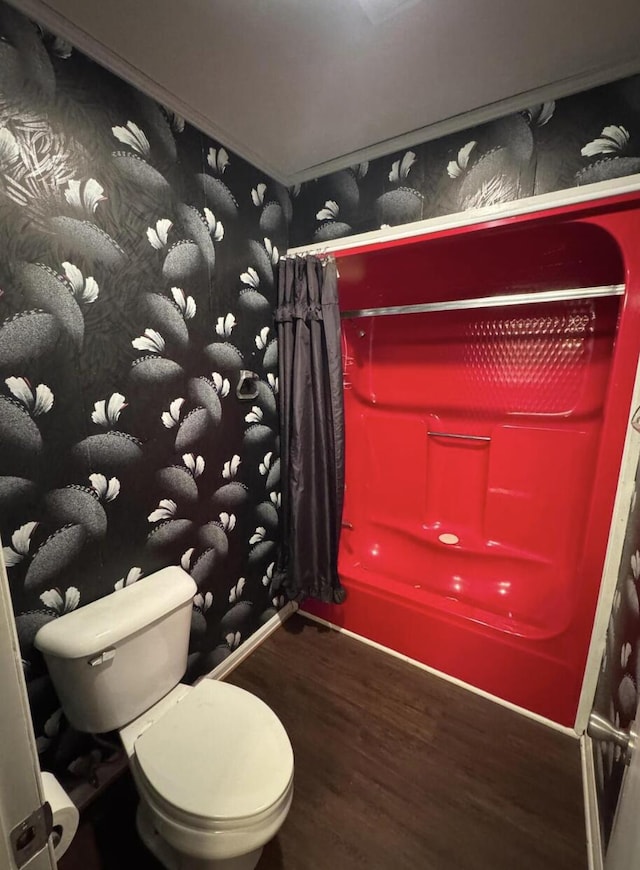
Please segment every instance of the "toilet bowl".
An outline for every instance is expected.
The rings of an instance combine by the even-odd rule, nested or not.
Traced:
[[[212,680],[204,680],[194,688],[180,684],[172,694],[120,732],[140,798],[137,825],[142,840],[168,870],[254,870],[264,845],[277,833],[288,813],[293,795],[293,753],[286,731],[271,709],[256,697],[232,685]]]
[[[255,695],[227,683],[204,678],[195,688],[178,682],[185,672],[195,583],[180,567],[169,567],[44,625],[36,636],[35,645],[42,653],[66,716],[76,729],[95,734],[118,729],[140,798],[136,821],[140,837],[167,870],[254,870],[265,843],[275,835],[287,816],[293,796],[293,752],[286,731],[273,711]]]

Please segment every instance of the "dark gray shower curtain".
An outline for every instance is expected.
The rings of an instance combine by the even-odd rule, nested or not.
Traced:
[[[307,256],[282,259],[279,265],[276,320],[279,349],[279,393],[281,440],[282,510],[281,538],[277,567],[277,579],[291,597],[308,596],[327,602],[343,602],[345,595],[336,570],[342,517],[344,482],[344,419],[340,319],[337,290],[337,271],[334,259]]]

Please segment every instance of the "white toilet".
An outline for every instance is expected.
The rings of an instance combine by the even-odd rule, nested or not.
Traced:
[[[143,841],[167,870],[254,870],[264,845],[276,834],[288,814],[293,794],[293,751],[284,727],[271,709],[254,695],[227,683],[206,679],[193,688],[179,682],[185,671],[195,582],[180,567],[169,567],[47,624],[39,630],[34,643],[42,652],[66,716],[77,729],[94,734],[119,729],[140,798],[136,826]]]

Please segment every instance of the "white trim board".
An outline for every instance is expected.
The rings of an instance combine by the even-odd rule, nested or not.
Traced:
[[[266,641],[268,637],[281,627],[285,621],[297,611],[299,606],[296,601],[290,601],[247,639],[244,643],[235,650],[209,673],[197,680],[196,684],[205,679],[224,680],[231,673],[260,646]]]
[[[290,248],[286,255],[321,253],[336,253],[425,236],[453,229],[469,227],[479,223],[535,214],[541,211],[599,201],[606,197],[612,197],[640,191],[640,173],[619,179],[610,180],[490,206],[346,237],[330,242]],[[640,440],[630,425],[627,429],[616,496],[612,516],[612,522],[578,707],[575,728],[577,735],[584,732],[592,704],[606,637],[606,630],[614,594],[638,459],[640,455]],[[640,367],[636,375],[629,417],[640,403]]]
[[[325,626],[335,631],[407,663],[430,674],[488,700],[572,738],[578,740],[579,736],[574,730],[498,697],[461,680],[429,666],[412,658],[349,630],[336,625],[300,608],[300,615],[310,620]]]
[[[621,463],[601,581],[576,717],[575,729],[580,734],[585,731],[593,703],[606,641],[606,633],[618,579],[637,467],[640,456],[640,435],[631,425],[634,409],[640,405],[640,365],[636,372]]]
[[[27,691],[21,660],[21,654],[8,579],[0,540],[0,695],[3,704],[2,725],[2,741],[0,745],[0,764],[2,771],[0,778],[0,866],[7,869],[16,867],[16,862],[10,844],[10,833],[43,804],[47,797],[42,779]],[[28,863],[29,870],[52,870],[56,867],[52,838]]]
[[[491,205],[409,223],[348,236],[328,242],[315,243],[289,248],[286,255],[311,254],[315,253],[324,254],[347,252],[352,249],[364,248],[471,226],[475,224],[527,215],[547,210],[597,201],[601,199],[640,191],[640,173],[620,178],[533,196],[495,205]]]
[[[597,793],[594,770],[593,745],[592,739],[585,734],[580,739],[580,744],[585,820],[586,835],[589,870],[603,870],[603,855],[597,798]]]
[[[606,181],[481,208],[347,237],[331,242],[290,248],[287,255],[314,253],[337,253],[432,234],[494,220],[500,220],[583,203],[595,202],[602,198],[640,191],[640,173],[620,179]],[[593,699],[606,637],[606,631],[617,580],[617,573],[621,554],[638,459],[640,455],[640,440],[628,425],[621,465],[620,476],[612,515],[613,519],[601,582],[576,718],[576,731],[579,735],[585,730]],[[636,375],[630,412],[640,404],[640,368]]]

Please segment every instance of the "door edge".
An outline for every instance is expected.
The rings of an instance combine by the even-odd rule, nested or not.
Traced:
[[[599,819],[593,748],[593,740],[584,733],[580,739],[580,744],[586,837],[589,870],[604,870],[604,857],[602,847],[602,839]]]

